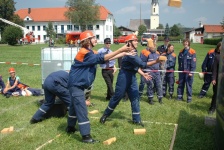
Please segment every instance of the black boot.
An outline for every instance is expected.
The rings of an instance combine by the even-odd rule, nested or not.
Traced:
[[[107,115],[103,115],[100,119],[100,123],[104,124],[106,122],[106,118],[109,117]]]
[[[162,99],[163,98],[159,98],[159,103],[162,104],[163,104]]]
[[[34,124],[42,121],[43,120],[37,120],[33,118],[30,120],[30,124]]]
[[[75,131],[78,131],[74,128],[76,127],[68,126],[66,128],[66,132],[69,134],[75,133]]]
[[[151,98],[149,98],[149,104],[154,105],[153,99]]]
[[[82,136],[82,142],[87,143],[95,143],[99,142],[99,141],[92,139],[91,135],[87,134],[89,135],[86,135]]]
[[[133,121],[133,124],[138,125],[144,127],[144,125],[140,120],[139,122]]]

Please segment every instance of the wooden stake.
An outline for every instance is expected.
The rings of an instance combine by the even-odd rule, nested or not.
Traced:
[[[111,138],[103,142],[104,145],[109,145],[116,141],[116,137],[112,137],[114,138]]]
[[[146,129],[134,129],[134,134],[145,134],[146,133]]]

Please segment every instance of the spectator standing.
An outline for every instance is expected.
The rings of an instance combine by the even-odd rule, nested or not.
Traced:
[[[102,69],[102,75],[104,79],[107,86],[107,93],[106,100],[111,100],[109,99],[113,96],[114,92],[113,85],[114,74],[116,71],[117,70],[115,65],[116,61],[114,60],[107,60],[109,61],[105,61],[107,62],[103,64],[100,64],[100,66]],[[111,43],[111,39],[109,38],[105,38],[104,41],[104,47],[98,50],[99,55],[101,53],[107,54],[112,52],[112,50],[110,48]]]
[[[209,114],[213,114],[215,112],[216,108],[216,101],[217,95],[218,79],[219,64],[220,60],[220,54],[221,46],[222,46],[220,41],[217,45],[216,49],[215,50],[215,55],[213,67],[212,74],[212,78],[213,90],[213,94],[209,110]]]

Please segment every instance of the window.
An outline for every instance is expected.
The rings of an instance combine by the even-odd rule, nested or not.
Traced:
[[[35,26],[32,26],[32,31],[35,31]]]
[[[98,35],[96,35],[96,39],[99,40],[100,38],[100,36]]]
[[[43,28],[44,32],[46,30],[46,26],[44,24]]]
[[[154,9],[154,14],[155,12],[155,7]]]
[[[61,25],[61,33],[64,33],[64,25]]]
[[[79,31],[79,25],[74,25],[74,29],[75,31]]]
[[[67,30],[70,31],[72,30],[72,25],[67,25]]]
[[[57,25],[54,25],[54,29],[57,33]]]
[[[108,25],[106,25],[106,31],[108,31]]]
[[[27,21],[29,21],[29,18],[26,18]]]
[[[87,28],[89,30],[93,30],[93,25],[88,25]]]
[[[26,26],[27,29],[29,29],[29,26]]]
[[[112,31],[112,26],[110,26],[110,31]]]
[[[40,27],[39,25],[37,30],[40,31]]]
[[[43,35],[43,39],[46,40],[46,35]]]
[[[96,25],[96,30],[99,30],[100,28],[100,26],[98,25]]]

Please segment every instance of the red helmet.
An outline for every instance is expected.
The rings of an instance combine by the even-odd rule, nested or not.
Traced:
[[[87,31],[82,32],[80,35],[80,42],[86,39],[90,38],[95,37],[91,31],[85,30]]]
[[[136,35],[132,34],[128,35],[125,37],[125,42],[134,40],[138,40],[137,39]]]
[[[13,68],[9,68],[9,73],[11,73],[15,72],[15,69]]]

